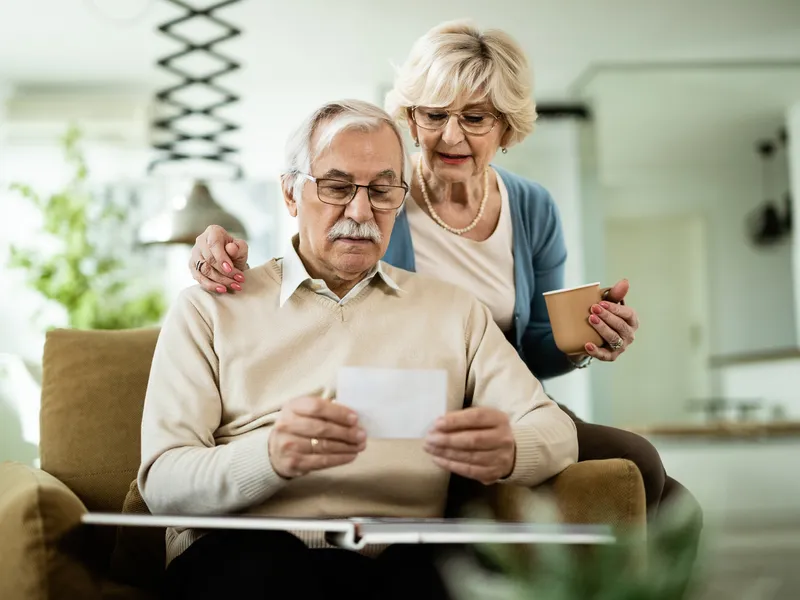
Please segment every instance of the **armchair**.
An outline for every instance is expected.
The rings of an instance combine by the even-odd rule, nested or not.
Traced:
[[[106,599],[154,599],[164,564],[164,530],[155,529],[126,529],[81,527],[80,516],[87,511],[147,512],[134,483],[139,463],[140,425],[148,376],[158,329],[118,331],[55,330],[48,333],[44,350],[41,413],[40,470],[12,462],[0,463],[0,597],[5,600]],[[645,524],[644,490],[640,474],[630,461],[616,459],[575,464],[541,487],[552,493],[564,521],[576,523],[604,523],[619,527]],[[514,519],[513,508],[498,495],[497,509]]]

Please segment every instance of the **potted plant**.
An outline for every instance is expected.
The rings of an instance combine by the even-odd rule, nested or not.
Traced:
[[[71,169],[71,178],[61,190],[44,196],[28,185],[15,183],[11,187],[41,212],[44,232],[55,242],[52,249],[42,249],[42,244],[32,244],[25,247],[14,245],[10,247],[10,266],[25,270],[27,283],[47,299],[62,306],[66,314],[68,327],[84,329],[126,329],[157,324],[167,307],[161,290],[144,287],[141,281],[133,281],[124,254],[130,248],[119,244],[128,214],[128,207],[104,199],[90,191],[88,180],[89,173],[80,143],[81,135],[77,127],[71,126],[61,140],[65,158]]]
[[[657,519],[648,523],[646,532],[633,530],[617,533],[617,543],[580,548],[553,544],[543,544],[534,546],[494,545],[481,546],[474,557],[453,559],[444,563],[442,569],[452,595],[456,600],[680,600],[688,598],[687,591],[696,577],[696,542],[697,526],[694,513],[679,504],[663,509]],[[554,507],[540,507],[530,520],[553,514]]]

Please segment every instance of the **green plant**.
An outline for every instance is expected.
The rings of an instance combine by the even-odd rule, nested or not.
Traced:
[[[88,170],[80,143],[81,133],[77,127],[71,126],[61,140],[65,158],[72,172],[71,180],[59,191],[45,197],[26,184],[14,183],[10,188],[26,199],[41,213],[43,230],[51,238],[53,249],[44,250],[41,243],[27,247],[11,246],[9,266],[25,270],[27,283],[44,297],[61,305],[66,311],[69,327],[81,329],[120,329],[141,327],[157,323],[167,307],[162,292],[155,290],[140,291],[139,282],[134,283],[119,254],[121,249],[114,246],[127,214],[126,208],[103,200],[88,190]]]
[[[660,517],[648,524],[646,536],[640,531],[617,534],[617,543],[580,548],[550,544],[533,546],[489,545],[479,547],[477,559],[459,559],[444,565],[444,574],[455,599],[464,600],[685,600],[692,581],[696,580],[697,542],[699,531],[696,515],[688,505],[675,505],[664,511]]]

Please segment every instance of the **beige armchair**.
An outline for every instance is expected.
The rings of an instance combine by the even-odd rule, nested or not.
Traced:
[[[48,334],[44,352],[40,444],[41,470],[10,462],[0,463],[0,598],[6,600],[95,599],[130,599],[154,597],[164,566],[164,531],[157,529],[122,529],[80,526],[80,517],[86,510],[140,512],[146,511],[134,481],[139,463],[139,430],[147,381],[158,329],[119,331],[55,330]],[[633,464],[624,460],[604,460],[575,464],[539,489],[551,492],[565,521],[576,523],[605,523],[616,527],[641,526],[645,521],[644,490],[640,474]],[[513,512],[500,501],[501,511]]]

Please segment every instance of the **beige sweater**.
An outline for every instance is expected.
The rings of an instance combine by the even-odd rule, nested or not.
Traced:
[[[248,289],[235,297],[210,295],[197,286],[183,290],[165,319],[153,359],[142,422],[142,461],[138,476],[140,492],[153,514],[214,514],[244,512],[291,517],[321,517],[376,516],[425,518],[443,516],[449,477],[424,452],[421,440],[368,440],[367,448],[353,463],[287,481],[275,474],[268,452],[268,435],[283,404],[293,398],[334,386],[341,366],[440,368],[448,370],[448,410],[460,410],[466,396],[477,406],[494,406],[509,414],[517,442],[516,465],[506,482],[530,487],[556,474],[578,459],[576,431],[572,420],[551,401],[491,318],[489,310],[471,295],[450,284],[381,265],[401,290],[394,289],[378,277],[343,306],[302,286],[280,307],[281,269],[275,260],[248,271]],[[193,530],[169,530],[167,538],[168,561],[178,555],[199,536]],[[321,540],[307,539],[316,546]]]

